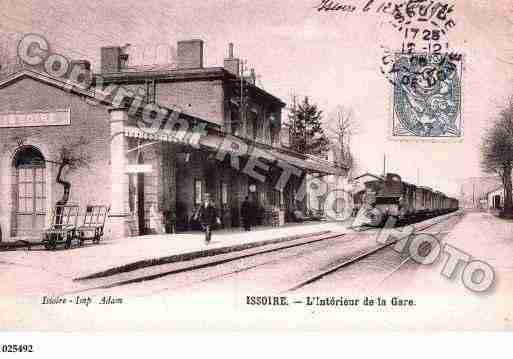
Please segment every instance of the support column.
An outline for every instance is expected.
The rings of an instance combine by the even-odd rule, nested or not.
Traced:
[[[128,186],[129,180],[126,171],[127,160],[126,158],[128,146],[126,138],[124,134],[124,127],[127,123],[128,117],[127,109],[121,108],[114,108],[109,110],[110,116],[110,129],[111,139],[110,144],[111,196],[110,200],[111,206],[109,221],[108,234],[112,239],[127,237],[128,235],[129,205],[128,201],[129,191]]]
[[[230,200],[231,214],[230,213],[231,225],[233,227],[239,227],[241,222],[240,217],[240,208],[242,200],[241,201],[242,193],[241,178],[240,173],[233,169],[229,170],[231,180],[230,189],[230,197],[229,195]]]
[[[176,165],[177,167],[176,158],[176,150],[173,144],[167,143],[161,143],[161,178],[159,192],[161,206],[161,210],[164,212],[169,211],[176,215]]]

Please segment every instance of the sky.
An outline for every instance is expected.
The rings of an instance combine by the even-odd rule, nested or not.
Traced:
[[[87,58],[98,68],[101,46],[131,44],[132,64],[162,63],[172,58],[170,54],[178,40],[197,38],[205,40],[205,66],[222,66],[229,42],[234,42],[236,56],[247,60],[249,67],[254,68],[264,88],[290,104],[291,94],[308,97],[328,115],[339,105],[352,110],[359,129],[351,142],[361,172],[382,173],[385,154],[387,171],[398,173],[408,182],[423,184],[453,195],[458,193],[457,179],[482,176],[479,164],[479,148],[483,131],[490,125],[509,95],[513,95],[513,7],[507,0],[483,1],[447,1],[455,6],[452,15],[456,24],[446,35],[450,50],[463,54],[462,102],[463,140],[456,142],[397,141],[389,138],[389,127],[392,110],[392,86],[379,70],[385,48],[398,49],[403,38],[390,24],[390,15],[374,13],[317,12],[315,8],[321,0],[240,1],[124,0],[74,2],[70,1],[0,0],[0,40],[7,43],[21,33],[34,32],[45,36],[55,51],[76,58]],[[361,8],[366,0],[339,1]]]

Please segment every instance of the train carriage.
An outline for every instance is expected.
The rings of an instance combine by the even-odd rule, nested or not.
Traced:
[[[416,214],[423,210],[423,188],[421,187],[417,187],[414,199],[414,210]]]
[[[442,202],[443,204],[443,193],[439,191],[436,191],[435,194],[435,202],[433,210],[434,213],[437,214],[443,209]]]
[[[417,186],[413,185],[410,185],[409,187],[408,200],[408,206],[409,208],[408,215],[411,216],[415,214],[415,200],[416,190]]]
[[[426,195],[426,213],[430,213],[434,211],[435,210],[437,205],[436,204],[438,200],[438,196],[436,192],[431,188],[428,187]]]
[[[434,190],[430,188],[429,191],[431,192],[429,193],[430,199],[430,204],[429,208],[427,212],[430,213],[436,211],[437,207],[438,209],[439,194]]]
[[[365,190],[357,193],[354,197],[355,199],[355,207],[360,209],[364,208],[369,215],[369,225],[379,225],[383,224],[387,217],[393,216],[401,219],[417,217],[421,218],[435,216],[457,210],[459,206],[458,200],[447,196],[441,192],[425,186],[418,186],[402,181],[401,177],[396,174],[390,173],[385,176],[380,177],[374,176],[375,179],[365,182]]]
[[[416,203],[416,208],[415,206],[416,213],[421,215],[429,212],[432,206],[432,191],[429,187],[421,186],[419,191],[418,201]]]
[[[433,188],[427,187],[426,186],[424,196],[424,200],[425,206],[424,204],[425,209],[425,213],[429,213],[433,210],[436,199],[436,195],[432,189]]]
[[[442,199],[440,207],[440,212],[441,214],[445,213],[446,209],[448,208],[448,204],[447,197],[446,195],[442,194]]]

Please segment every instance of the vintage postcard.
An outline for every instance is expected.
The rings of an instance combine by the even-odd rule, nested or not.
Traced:
[[[485,331],[513,330],[513,8],[508,0],[353,0],[165,1],[27,1],[0,0],[0,331],[9,332],[224,331]],[[0,352],[31,352],[31,343],[0,342]]]

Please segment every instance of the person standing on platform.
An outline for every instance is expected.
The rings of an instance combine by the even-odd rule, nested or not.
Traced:
[[[214,203],[210,200],[210,194],[206,193],[205,196],[205,201],[200,208],[199,213],[199,218],[202,228],[205,232],[205,241],[207,244],[211,242],[212,230],[216,224],[220,224],[220,220],[217,213],[217,210]]]
[[[245,231],[250,231],[251,229],[251,222],[253,214],[252,205],[249,201],[249,197],[247,196],[246,196],[241,206],[241,214],[243,225]]]

